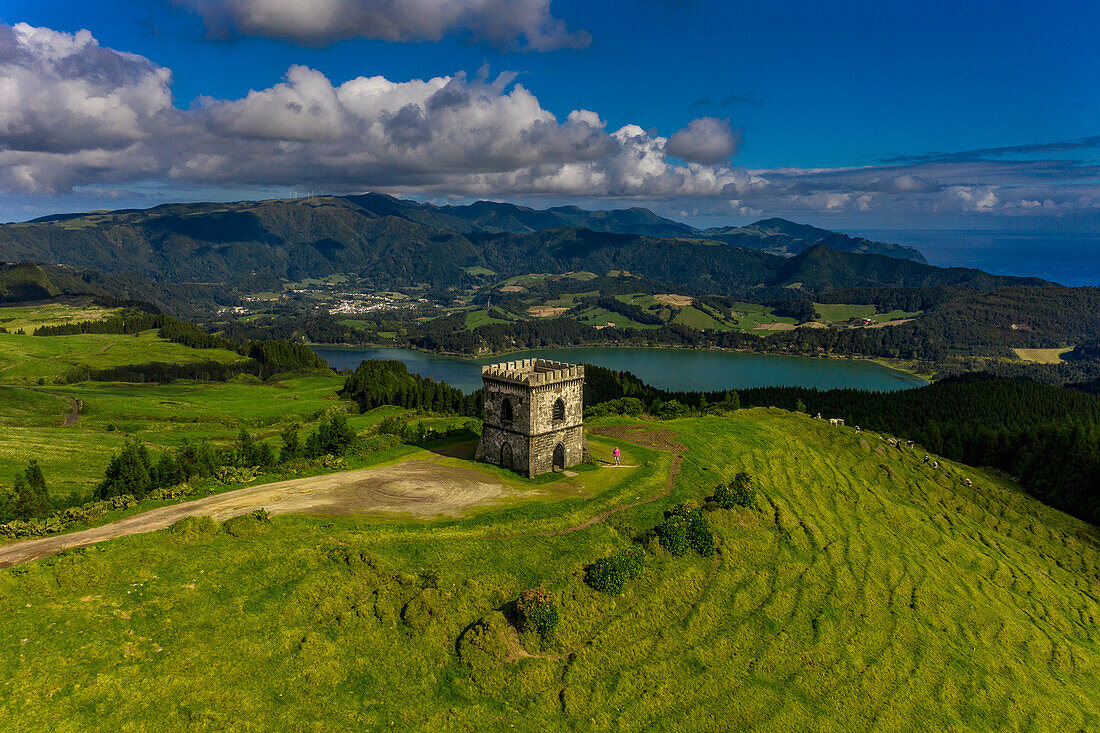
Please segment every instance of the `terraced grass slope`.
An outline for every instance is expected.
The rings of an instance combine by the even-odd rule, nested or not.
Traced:
[[[637,469],[599,469],[631,473],[595,494],[429,521],[276,517],[271,523],[197,521],[0,571],[0,728],[11,730],[226,729],[637,730],[881,731],[944,730],[1096,730],[1100,725],[1100,600],[1100,537],[1096,529],[1042,506],[999,477],[941,461],[938,470],[922,462],[923,454],[891,449],[882,439],[777,410],[756,409],[725,418],[592,426],[602,450],[620,442]],[[616,597],[596,593],[581,582],[584,565],[632,542],[675,504],[701,497],[742,468],[757,476],[762,494],[753,508],[707,513],[719,542],[718,556],[674,558],[649,545],[645,572]],[[509,605],[521,590],[542,584],[560,607],[562,621],[548,642],[517,635],[508,622]]]

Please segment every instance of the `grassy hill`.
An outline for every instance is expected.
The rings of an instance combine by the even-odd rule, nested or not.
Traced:
[[[113,730],[129,728],[266,730],[473,729],[856,731],[907,730],[1092,730],[1100,726],[1100,600],[1100,532],[1042,505],[999,476],[945,462],[933,470],[914,452],[892,449],[879,437],[774,409],[753,409],[725,418],[710,417],[655,423],[606,422],[592,426],[598,458],[618,443],[637,469],[604,469],[574,478],[592,492],[421,522],[399,517],[282,517],[257,525],[191,522],[0,571],[0,725],[6,729]],[[586,564],[635,542],[673,505],[702,498],[741,469],[753,473],[761,491],[754,507],[706,513],[720,547],[715,558],[673,557],[649,541],[645,571],[617,597],[595,592],[581,581]],[[512,602],[523,589],[542,585],[560,608],[561,623],[547,641],[516,633],[508,620]]]

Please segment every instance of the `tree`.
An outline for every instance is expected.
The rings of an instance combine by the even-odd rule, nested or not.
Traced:
[[[283,444],[280,454],[279,460],[283,463],[299,459],[303,457],[303,447],[300,441],[297,424],[290,424],[285,427],[281,433],[281,437]]]
[[[25,519],[42,515],[46,513],[49,507],[46,484],[43,474],[37,460],[31,460],[23,474],[17,476],[15,480],[12,512],[16,518]]]
[[[347,423],[344,415],[334,415],[327,418],[322,419],[317,429],[318,444],[322,455],[329,454],[336,456],[342,456],[349,450],[356,438],[356,433]]]
[[[151,462],[146,446],[130,441],[123,447],[122,451],[111,459],[106,470],[105,478],[96,489],[96,498],[103,499],[126,494],[130,494],[140,499],[146,495],[151,487]]]

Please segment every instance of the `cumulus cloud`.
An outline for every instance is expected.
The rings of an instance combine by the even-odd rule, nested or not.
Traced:
[[[500,47],[544,51],[565,47],[586,47],[592,39],[585,31],[568,31],[564,22],[550,15],[550,0],[175,0],[176,4],[199,13],[212,33],[222,36],[236,34],[283,39],[306,45],[321,45],[352,38],[363,38],[402,42],[417,41],[437,41],[445,36],[457,34]]]
[[[684,160],[704,164],[714,164],[727,160],[738,152],[742,137],[741,130],[734,131],[728,119],[721,119],[713,117],[701,117],[690,122],[688,126],[670,136],[666,148],[669,154]]]
[[[444,76],[400,81],[365,75],[335,85],[322,72],[303,66],[290,67],[283,80],[235,99],[201,98],[187,111],[172,105],[170,72],[145,58],[100,47],[87,31],[70,34],[20,24],[0,27],[0,190],[9,195],[55,195],[83,189],[113,190],[142,187],[160,190],[263,192],[292,187],[341,192],[370,190],[430,196],[552,198],[590,203],[629,199],[668,211],[763,212],[775,215],[885,213],[889,215],[1050,215],[1100,210],[1100,167],[1085,160],[1053,160],[1046,145],[1035,160],[950,156],[849,168],[748,170],[731,162],[742,136],[726,119],[701,116],[667,138],[638,123],[611,129],[596,110],[576,109],[559,119],[513,73]]]
[[[69,34],[19,23],[12,26],[0,25],[0,186],[15,190],[33,191],[62,189],[83,177],[125,168],[138,171],[151,165],[147,155],[136,149],[144,141],[168,128],[175,113],[170,90],[171,72],[142,57],[100,47],[88,31]]]

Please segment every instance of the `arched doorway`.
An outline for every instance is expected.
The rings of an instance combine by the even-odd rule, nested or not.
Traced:
[[[500,457],[500,466],[510,469],[513,468],[513,458],[512,449],[509,443],[505,443],[501,446]]]
[[[560,421],[565,419],[565,402],[559,397],[555,402],[553,406],[552,419],[555,421]]]
[[[554,449],[553,454],[553,466],[557,468],[565,469],[565,450],[563,444],[559,443]]]
[[[509,398],[505,397],[502,402],[501,406],[500,417],[502,425],[511,425],[514,418],[513,407]]]

